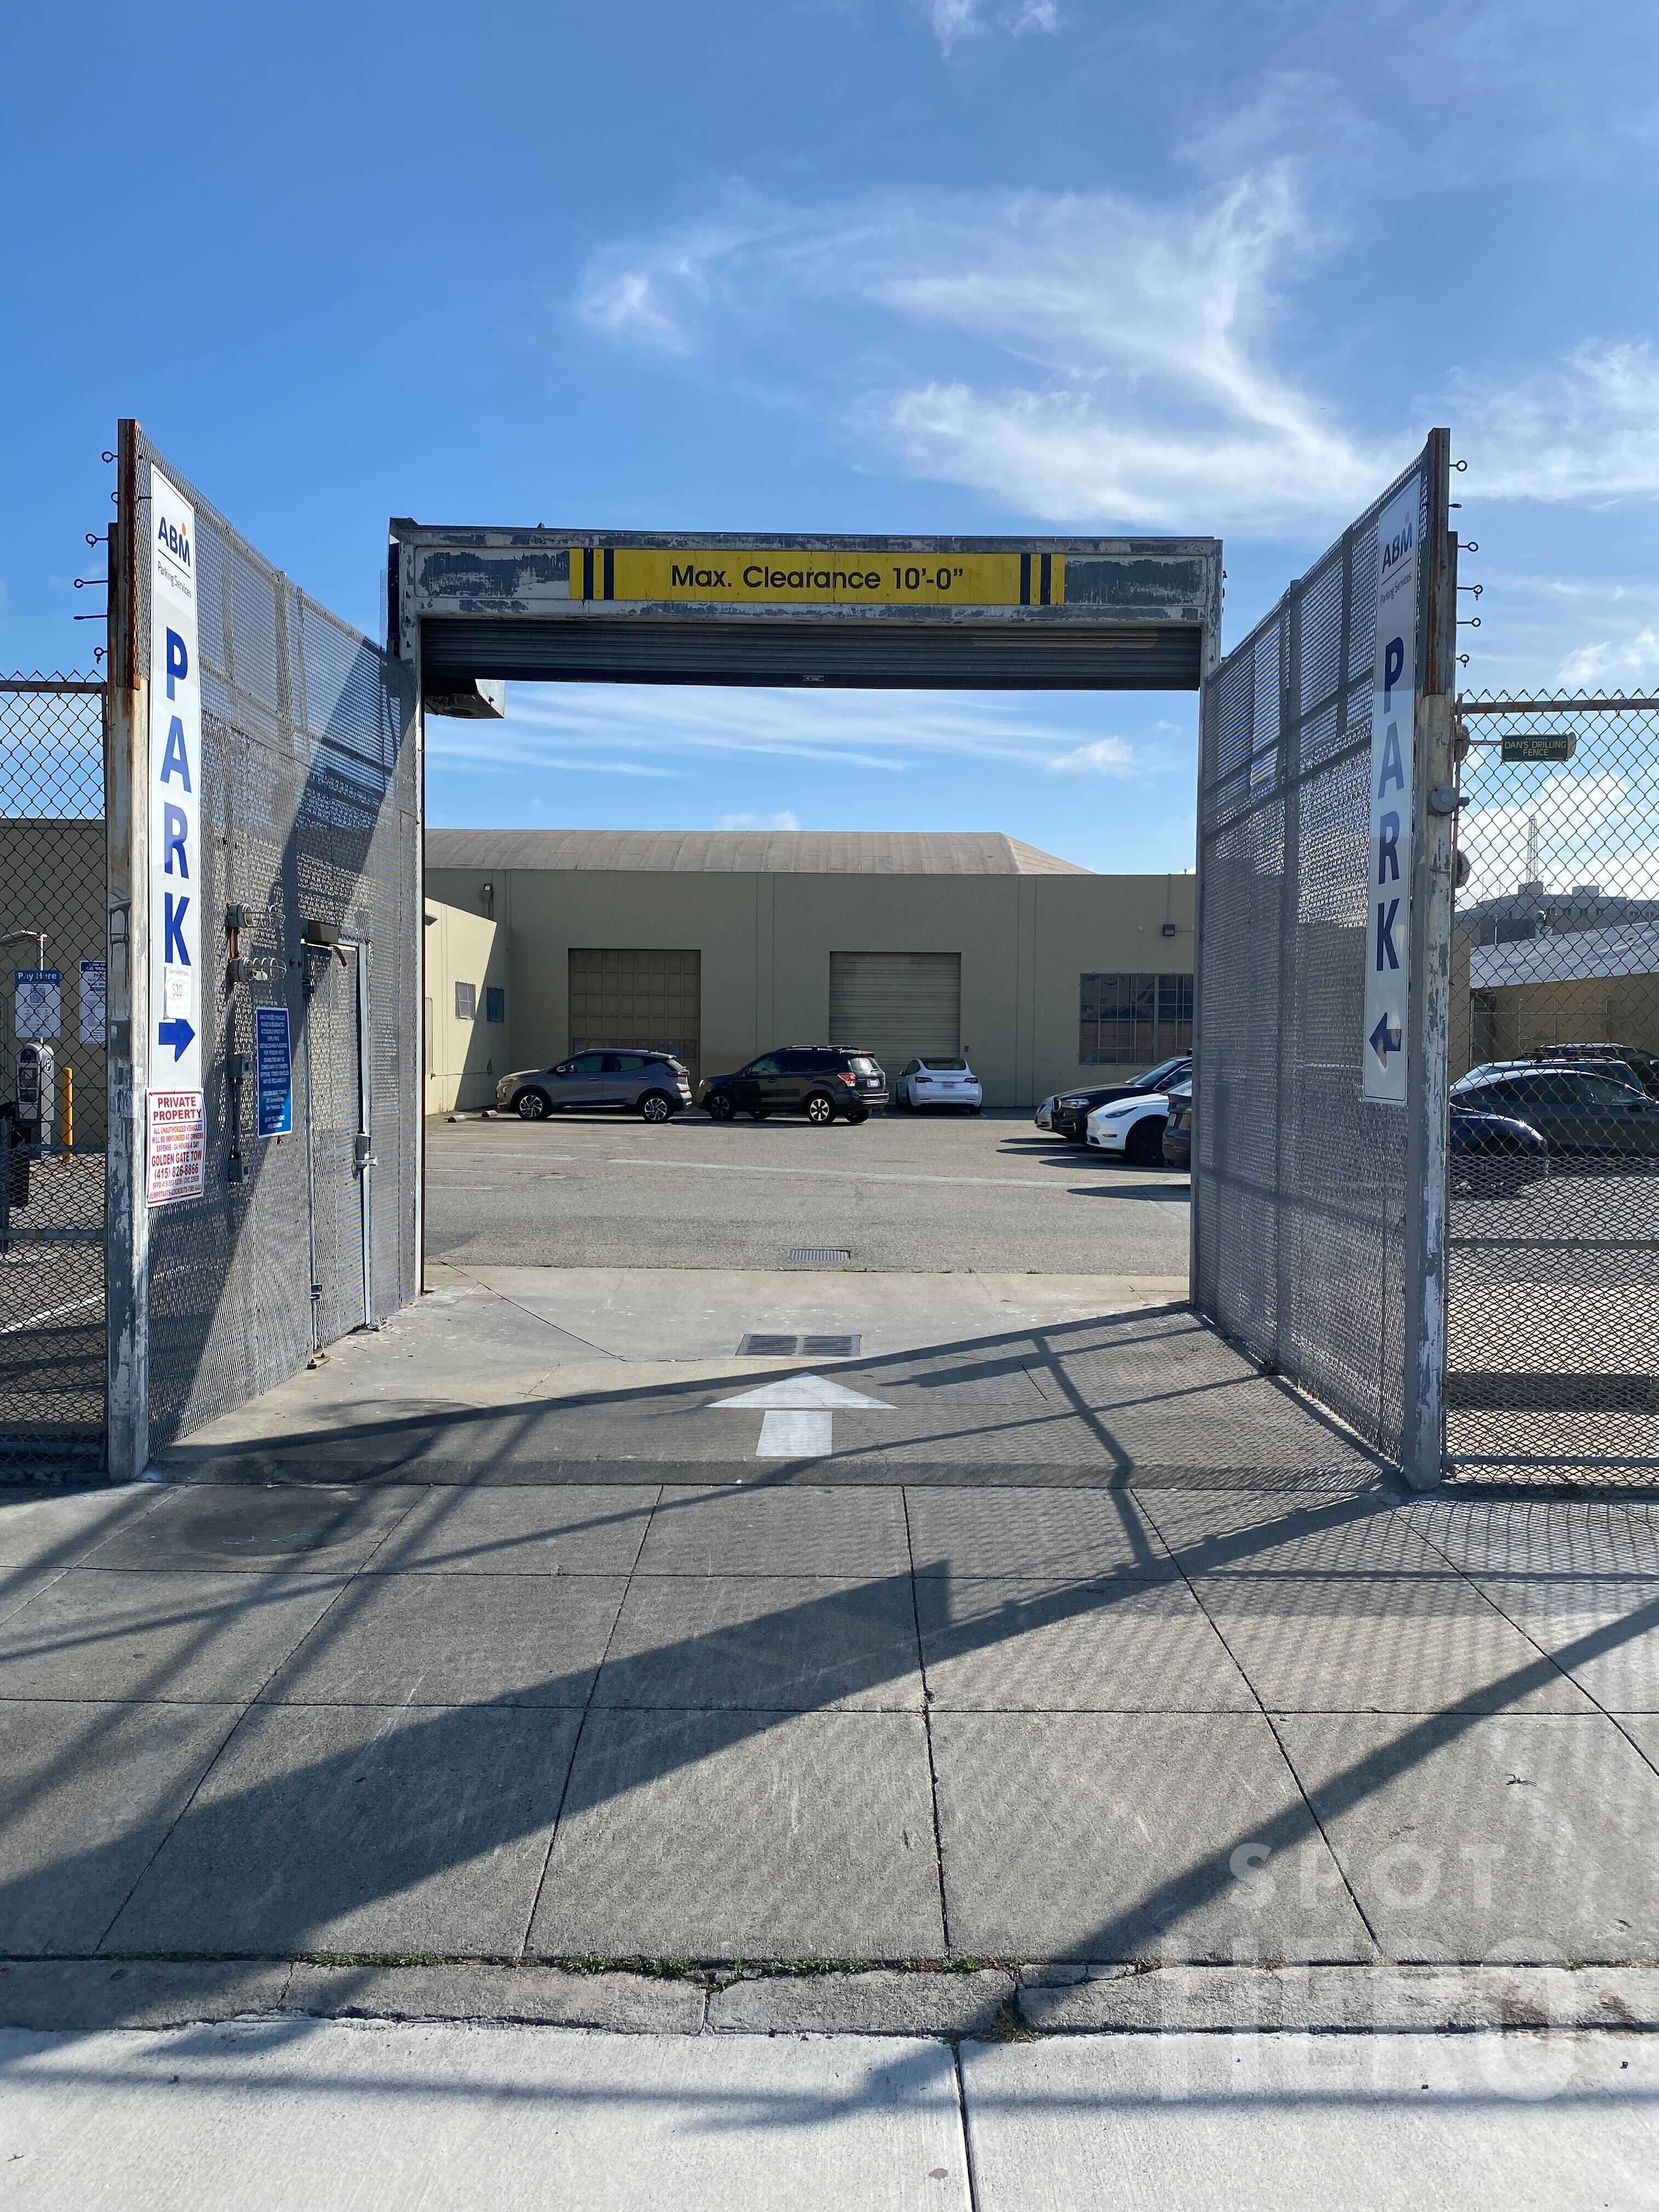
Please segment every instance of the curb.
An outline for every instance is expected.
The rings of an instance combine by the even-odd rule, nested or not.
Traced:
[[[982,1968],[958,1972],[919,1968],[675,1974],[464,1961],[409,1965],[296,1961],[57,1960],[0,1962],[0,2027],[47,2032],[173,2027],[232,2019],[289,2017],[526,2024],[648,2034],[827,2034],[1010,2039],[1121,2033],[1449,2033],[1499,2031],[1659,2031],[1659,1966],[1162,1966]]]

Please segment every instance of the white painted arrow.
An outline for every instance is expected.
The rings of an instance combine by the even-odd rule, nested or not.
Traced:
[[[889,1404],[818,1375],[807,1373],[787,1376],[714,1403],[714,1409],[763,1410],[763,1418],[755,1456],[767,1460],[829,1456],[832,1445],[833,1410],[893,1410]]]

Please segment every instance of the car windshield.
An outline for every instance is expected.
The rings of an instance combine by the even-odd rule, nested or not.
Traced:
[[[919,1063],[924,1070],[930,1072],[966,1072],[968,1063],[962,1057],[949,1058],[929,1058]]]
[[[876,1064],[872,1059],[863,1055],[853,1055],[850,1063],[854,1073],[862,1075],[871,1075],[878,1073]]]
[[[1137,1091],[1150,1091],[1160,1089],[1176,1073],[1184,1073],[1188,1064],[1185,1055],[1182,1055],[1167,1060],[1149,1071],[1128,1086]]]

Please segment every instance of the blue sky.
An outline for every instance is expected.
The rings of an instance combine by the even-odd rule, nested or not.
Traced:
[[[1659,689],[1659,386],[1655,185],[1659,161],[1659,9],[1632,3],[1323,6],[1273,0],[724,0],[721,7],[547,5],[112,6],[10,12],[0,36],[0,417],[9,430],[0,551],[0,665],[70,665],[101,635],[70,580],[99,573],[110,474],[98,455],[128,411],[275,562],[374,633],[386,518],[733,530],[1213,532],[1226,540],[1228,639],[1237,638],[1441,420],[1451,423],[1483,627],[1463,633],[1470,684]],[[1001,828],[1097,868],[1190,866],[1194,703],[1189,696],[829,695],[516,688],[506,725],[434,724],[429,816],[452,824]]]

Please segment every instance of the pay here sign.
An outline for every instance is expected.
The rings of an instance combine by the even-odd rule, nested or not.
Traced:
[[[1369,875],[1361,1095],[1370,1100],[1404,1104],[1407,1097],[1407,1030],[1410,981],[1410,909],[1420,481],[1414,475],[1381,514],[1376,524],[1378,580],[1371,733]]]

